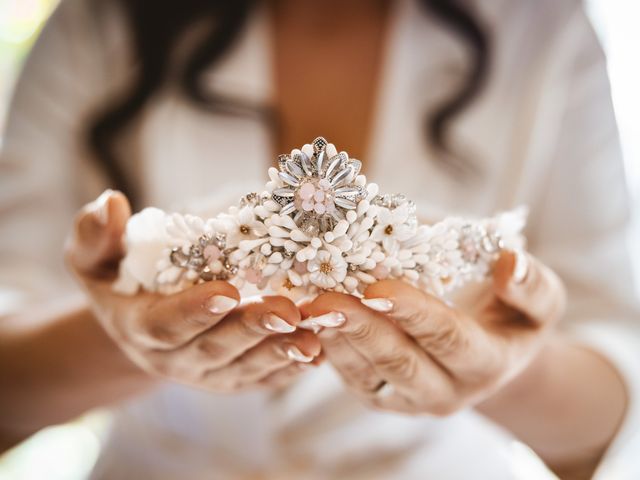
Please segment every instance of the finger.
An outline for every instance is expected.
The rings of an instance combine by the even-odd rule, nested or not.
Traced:
[[[547,325],[555,323],[563,314],[566,302],[566,294],[563,284],[554,272],[532,256],[525,252],[503,251],[494,268],[494,291],[497,297],[506,304],[523,313],[537,325]]]
[[[418,386],[421,393],[428,390],[440,396],[450,391],[450,379],[447,373],[441,368],[401,330],[386,318],[384,314],[373,311],[361,304],[359,300],[353,296],[335,293],[327,293],[317,298],[309,307],[309,314],[316,316],[332,311],[339,311],[345,315],[346,321],[340,327],[323,329],[318,335],[326,351],[339,344],[338,332],[346,339],[351,347],[367,359],[379,376],[410,397],[415,394]],[[340,363],[340,357],[334,354],[334,360]]]
[[[395,280],[386,280],[370,285],[364,293],[365,297],[362,302],[373,310],[384,310],[386,314],[438,363],[453,375],[457,376],[464,371],[468,374],[479,372],[490,372],[499,367],[502,361],[504,348],[502,340],[488,331],[480,324],[459,310],[449,306],[441,300],[418,289],[404,282]]]
[[[75,218],[74,229],[66,247],[66,258],[71,268],[82,277],[90,277],[103,278],[107,276],[115,276],[117,264],[124,254],[122,239],[127,221],[131,214],[131,210],[127,199],[122,193],[110,190],[106,190],[94,201],[82,208]]]
[[[239,387],[257,383],[266,377],[294,363],[310,363],[321,353],[321,346],[319,340],[311,332],[299,331],[288,335],[276,335],[266,339],[254,347],[248,350],[229,364],[214,370],[207,370],[204,376],[205,381],[212,386],[219,385],[225,385],[232,390]]]
[[[133,315],[131,322],[127,327],[132,332],[132,339],[142,346],[149,348],[164,349],[174,349],[187,343],[200,334],[217,324],[239,304],[240,298],[238,290],[229,283],[222,281],[210,281],[192,287],[184,291],[167,296],[159,295],[149,295],[147,313],[139,315]]]
[[[359,397],[368,401],[375,395],[380,386],[385,380],[377,373],[372,365],[365,357],[352,347],[344,335],[334,330],[329,330],[323,337],[329,336],[329,339],[323,338],[323,350],[327,359],[334,367],[344,380],[345,385]]]
[[[290,334],[295,330],[295,326],[300,320],[300,313],[293,302],[285,297],[278,296],[263,297],[258,301],[243,305],[232,312],[216,325],[204,334],[197,337],[186,348],[195,365],[205,363],[212,369],[221,367],[230,363],[235,359],[268,337],[279,334]]]
[[[284,388],[290,385],[303,374],[315,368],[315,363],[304,363],[294,362],[285,367],[270,374],[258,382],[257,385],[272,389],[279,389]]]

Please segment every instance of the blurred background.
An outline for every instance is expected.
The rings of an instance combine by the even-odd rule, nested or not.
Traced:
[[[619,125],[632,194],[637,206],[635,228],[639,234],[640,221],[640,63],[637,50],[640,45],[640,29],[636,26],[640,15],[640,0],[586,0],[587,7],[608,55],[608,66],[613,89],[613,98]],[[99,454],[101,440],[108,428],[109,418],[107,412],[94,412],[70,424],[48,428],[40,432],[27,441],[0,457],[0,480],[63,480],[84,479]],[[5,118],[13,86],[23,61],[44,22],[57,4],[58,0],[0,0],[0,133],[4,130]]]

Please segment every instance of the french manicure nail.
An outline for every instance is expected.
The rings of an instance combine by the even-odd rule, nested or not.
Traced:
[[[362,298],[361,303],[373,310],[384,313],[388,313],[393,309],[394,305],[392,301],[388,299],[384,298],[370,298],[372,299]]]
[[[108,221],[109,212],[108,211],[108,201],[114,191],[110,189],[106,189],[94,202],[92,202],[91,208],[96,218],[100,224],[104,226],[107,225]]]
[[[303,363],[308,363],[312,361],[315,357],[306,355],[299,349],[295,346],[292,345],[287,348],[286,352],[289,359],[295,361]]]
[[[318,334],[322,329],[323,327],[312,321],[313,320],[308,318],[304,320],[297,324],[297,328],[308,330],[312,331],[314,334]]]
[[[206,304],[206,308],[211,312],[215,314],[221,314],[226,313],[230,311],[238,305],[238,301],[233,298],[221,295],[215,295],[208,299]]]
[[[514,250],[515,260],[515,264],[512,275],[512,279],[514,283],[518,284],[523,282],[527,275],[528,271],[529,263],[525,253],[519,250]]]
[[[290,333],[296,330],[296,327],[290,324],[280,317],[272,313],[267,313],[263,321],[265,328],[273,332],[280,333]]]
[[[330,328],[342,326],[346,320],[346,318],[343,313],[337,312],[331,312],[326,314],[315,317],[310,317],[304,320],[297,325],[302,328],[313,329],[317,327],[328,327]]]

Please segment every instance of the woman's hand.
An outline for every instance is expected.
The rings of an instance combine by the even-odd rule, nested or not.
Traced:
[[[544,344],[548,334],[564,310],[565,294],[561,282],[552,271],[525,253],[504,252],[496,265],[492,289],[472,308],[466,311],[454,307],[401,281],[382,281],[368,287],[363,302],[352,296],[333,293],[324,294],[303,308],[306,325],[339,325],[334,328],[324,328],[318,334],[326,357],[341,374],[349,388],[368,405],[383,409],[415,414],[447,415],[467,406],[474,405],[489,397],[522,371]]]
[[[258,301],[239,306],[240,296],[234,286],[222,281],[207,282],[173,295],[142,293],[129,297],[112,292],[112,283],[117,274],[118,263],[124,254],[121,239],[131,209],[126,199],[121,193],[107,191],[97,200],[86,206],[77,216],[74,235],[67,248],[68,263],[89,295],[93,311],[109,335],[136,364],[148,373],[218,392],[233,392],[256,386],[282,386],[290,381],[319,356],[321,349],[318,339],[310,332],[295,329],[300,320],[300,312],[291,301],[283,297],[265,297]]]

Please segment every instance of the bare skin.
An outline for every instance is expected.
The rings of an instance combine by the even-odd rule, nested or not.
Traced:
[[[47,424],[63,421],[95,406],[121,401],[153,386],[158,379],[167,379],[219,392],[286,385],[301,372],[300,362],[291,361],[281,348],[295,344],[302,352],[319,360],[324,354],[342,376],[349,389],[371,407],[417,414],[447,414],[471,405],[527,442],[565,478],[588,478],[625,414],[626,390],[615,369],[592,351],[570,344],[553,329],[562,313],[563,290],[554,273],[530,256],[528,273],[523,283],[512,282],[513,257],[505,254],[495,272],[494,285],[485,302],[473,309],[452,308],[418,290],[396,282],[382,282],[369,288],[366,297],[389,299],[394,307],[388,312],[375,311],[351,297],[327,293],[299,310],[285,299],[273,298],[217,314],[203,307],[213,295],[239,299],[238,292],[225,283],[214,282],[162,300],[145,294],[125,299],[112,295],[109,285],[122,252],[118,239],[129,212],[126,200],[119,194],[109,199],[108,223],[102,226],[96,217],[95,205],[87,207],[79,214],[67,257],[88,297],[84,304],[67,304],[55,310],[48,306],[0,322],[0,438],[6,447]],[[329,0],[321,5],[334,10],[331,26],[308,20],[318,17],[318,2],[310,0],[279,0],[273,3],[276,105],[284,124],[275,146],[282,152],[322,133],[357,156],[365,156],[377,87],[383,54],[382,36],[387,29],[389,2]],[[325,314],[338,310],[345,314],[346,323],[335,330],[325,329],[316,337],[307,333],[280,334],[264,329],[265,314],[275,313],[293,326],[304,316]],[[336,78],[311,74],[311,68],[300,69],[300,59],[312,51],[320,64],[341,65]],[[381,400],[370,392],[383,379],[394,386],[393,393]],[[296,35],[304,23],[306,32],[319,34]]]
[[[273,0],[271,13],[274,35],[274,79],[276,95],[276,109],[281,123],[276,141],[277,152],[291,151],[292,145],[303,145],[319,135],[323,135],[355,158],[366,159],[377,100],[381,72],[385,52],[384,47],[387,35],[391,3],[387,0],[359,0],[347,2],[332,0],[328,2]],[[331,16],[323,15],[324,11],[334,11]]]

